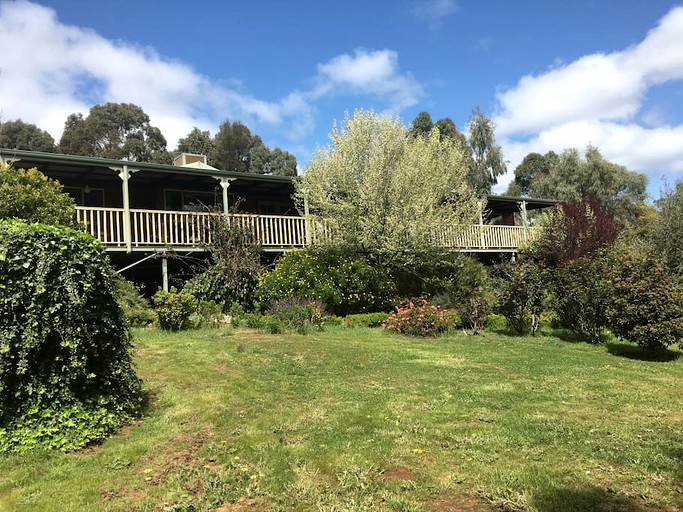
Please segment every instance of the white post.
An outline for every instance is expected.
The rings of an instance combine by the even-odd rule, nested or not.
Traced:
[[[522,221],[524,228],[524,232],[525,240],[528,240],[528,229],[529,231],[527,212],[526,205],[526,201],[522,201],[520,205]]]
[[[483,224],[483,207],[480,202],[479,217],[479,221],[480,243],[480,249],[484,249],[485,247],[484,222]]]
[[[163,291],[168,292],[169,290],[168,267],[168,259],[166,258],[162,258],[161,263],[162,261],[162,287]]]
[[[308,201],[306,196],[304,196],[304,206],[305,228],[305,243],[306,247],[312,246],[312,238],[310,218]]]
[[[119,176],[122,181],[123,216],[124,239],[126,246],[126,252],[131,254],[132,250],[131,219],[128,183],[131,175],[138,170],[130,169],[125,164],[122,168],[111,167],[111,169],[118,173]]]
[[[226,216],[229,212],[228,197],[228,188],[230,184],[234,179],[222,177],[213,177],[218,180],[222,189],[223,212]]]

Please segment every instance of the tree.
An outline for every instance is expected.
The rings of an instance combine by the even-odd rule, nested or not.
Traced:
[[[577,149],[568,149],[557,155],[551,151],[540,159],[534,154],[527,155],[515,172],[516,182],[522,185],[528,184],[527,191],[530,196],[569,201],[579,201],[593,196],[623,223],[633,224],[637,218],[646,196],[647,179],[645,175],[631,171],[624,167],[606,160],[597,148],[588,145],[583,158]]]
[[[55,152],[56,148],[53,137],[47,132],[37,127],[36,125],[23,122],[20,118],[16,120],[0,123],[0,148],[16,149],[23,150],[49,152]]]
[[[431,116],[428,112],[424,111],[418,114],[415,118],[411,124],[410,129],[410,134],[414,136],[420,135],[427,136],[431,131],[434,126]]]
[[[516,168],[514,172],[515,176],[514,181],[510,184],[518,186],[514,190],[519,191],[519,194],[509,194],[512,195],[521,195],[528,196],[533,182],[540,179],[549,172],[550,163],[546,156],[536,153],[529,153],[524,158],[520,164]]]
[[[667,186],[661,193],[660,199],[655,203],[658,212],[647,232],[647,239],[657,253],[661,254],[671,272],[683,276],[683,181],[678,181],[673,188]]]
[[[72,114],[67,119],[60,143],[60,150],[64,153],[105,158],[134,161],[154,161],[156,153],[164,153],[166,149],[166,140],[158,128],[150,125],[150,118],[138,105],[122,103],[108,103],[92,107],[86,119],[80,114]]]
[[[64,193],[61,184],[48,178],[35,168],[26,170],[13,168],[0,163],[0,195],[3,199],[0,203],[0,219],[16,218],[25,220],[31,223],[59,224],[70,226],[74,225],[75,219],[75,202],[68,194]]]
[[[440,140],[437,131],[432,131],[427,137],[413,137],[399,120],[359,109],[351,119],[348,114],[340,128],[333,127],[330,146],[317,149],[301,181],[297,183],[296,199],[301,209],[307,202],[311,212],[327,222],[332,230],[332,242],[351,246],[363,251],[375,251],[384,257],[400,251],[422,249],[439,244],[439,237],[449,229],[460,224],[474,221],[481,211],[472,189],[467,185],[465,159],[461,148],[449,139]]]
[[[479,107],[475,107],[468,123],[468,142],[472,152],[473,160],[468,175],[469,183],[480,195],[490,193],[491,187],[497,183],[497,177],[505,173],[507,169],[501,147],[495,143],[495,126],[492,120],[481,111]]]
[[[192,153],[207,156],[208,163],[211,165],[211,161],[210,159],[214,150],[214,141],[209,131],[202,131],[197,127],[193,127],[192,131],[185,137],[178,140],[177,151],[181,153]]]
[[[220,169],[227,171],[242,172],[249,172],[250,156],[252,149],[262,143],[261,139],[253,137],[249,128],[240,122],[231,122],[227,119],[219,128],[214,140],[214,147],[211,154],[214,165]]]
[[[279,176],[297,176],[297,162],[296,157],[288,152],[276,147],[270,154],[270,170],[271,174]]]

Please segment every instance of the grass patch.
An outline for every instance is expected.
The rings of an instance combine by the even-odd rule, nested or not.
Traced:
[[[136,362],[151,399],[146,416],[100,445],[78,453],[34,453],[0,458],[0,510],[62,511],[67,510],[380,510],[635,511],[675,510],[683,506],[683,395],[683,359],[638,360],[627,346],[612,342],[609,347],[565,342],[553,337],[522,338],[496,334],[473,336],[458,334],[433,340],[414,340],[372,329],[339,327],[308,336],[267,334],[246,330],[210,330],[169,333],[152,330],[136,330]]]

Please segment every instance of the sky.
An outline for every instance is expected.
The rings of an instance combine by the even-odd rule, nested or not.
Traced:
[[[225,119],[243,122],[271,148],[280,147],[296,155],[301,173],[317,147],[327,145],[333,123],[361,108],[400,117],[407,126],[420,111],[428,111],[434,120],[449,116],[462,131],[476,105],[495,121],[497,142],[502,146],[509,170],[493,191],[502,192],[527,153],[597,146],[608,159],[649,176],[651,196],[657,197],[662,186],[683,178],[683,3],[661,0],[574,0],[565,3],[542,0],[400,0],[381,2],[348,0],[341,2],[263,0],[256,2],[215,1],[173,2],[154,0],[99,2],[68,0],[31,2],[0,0],[0,116],[5,121],[21,118],[46,130],[58,141],[68,115],[108,101],[139,104],[167,138],[169,150],[195,126],[214,134]]]

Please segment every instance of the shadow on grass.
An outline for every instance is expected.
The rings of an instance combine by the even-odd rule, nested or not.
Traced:
[[[599,487],[591,486],[584,488],[557,488],[533,497],[532,503],[538,510],[564,512],[653,512],[659,508],[646,505],[639,499],[621,495]]]
[[[609,353],[616,356],[643,361],[658,362],[669,362],[677,360],[681,356],[680,352],[667,349],[663,350],[651,351],[640,347],[636,345],[632,345],[620,342],[611,342],[606,345]]]

